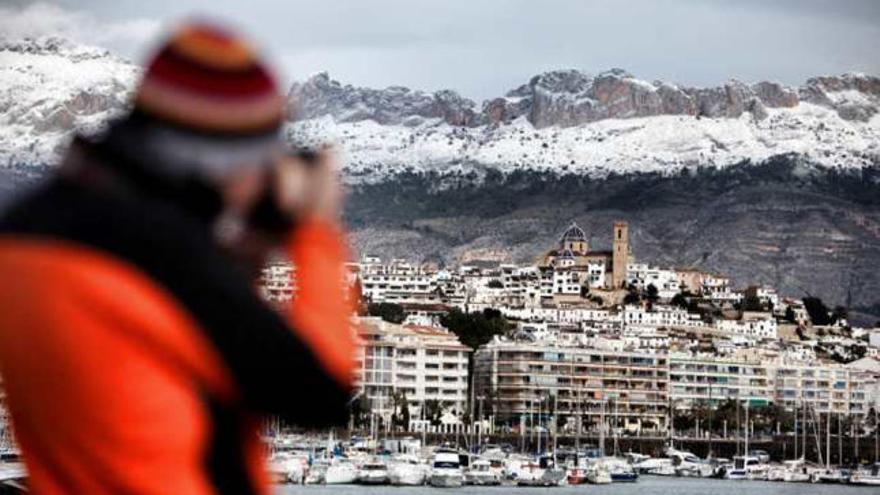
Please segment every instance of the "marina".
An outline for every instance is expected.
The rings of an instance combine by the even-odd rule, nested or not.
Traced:
[[[498,486],[525,490],[553,488],[563,490],[581,489],[579,485],[594,485],[611,493],[646,489],[645,493],[664,493],[671,485],[695,486],[695,490],[711,489],[711,493],[723,493],[729,487],[755,486],[760,494],[764,486],[773,487],[773,493],[831,493],[838,488],[850,489],[865,488],[876,490],[880,487],[880,463],[840,466],[811,462],[802,458],[783,460],[774,459],[764,450],[745,450],[746,454],[729,458],[712,457],[702,458],[689,451],[667,446],[662,455],[652,456],[634,452],[609,455],[603,449],[592,447],[558,447],[548,452],[518,453],[511,445],[485,444],[471,452],[448,443],[440,445],[424,445],[417,438],[405,437],[381,442],[367,438],[355,437],[348,441],[306,439],[281,436],[271,440],[270,469],[282,493],[295,493],[295,489],[311,490],[310,484],[328,487],[361,486],[393,486],[413,489],[454,488],[469,492],[476,487]]]
[[[715,479],[675,478],[644,476],[635,485],[614,483],[606,485],[584,487],[571,485],[553,489],[552,493],[564,494],[589,493],[604,495],[621,495],[637,493],[641,495],[741,495],[746,488],[750,495],[834,495],[871,494],[876,493],[876,488],[860,488],[843,485],[810,484],[798,483],[777,483],[764,481],[742,482],[730,482]],[[301,486],[285,485],[276,487],[276,495],[312,494],[317,495],[351,495],[365,493],[387,493],[388,487],[369,487],[336,485],[314,486]],[[468,494],[508,493],[506,487],[465,486],[454,490],[455,493]],[[392,492],[403,495],[417,495],[437,492],[429,487],[395,487]],[[534,488],[522,487],[516,489],[516,493],[526,495],[547,493],[547,488]]]

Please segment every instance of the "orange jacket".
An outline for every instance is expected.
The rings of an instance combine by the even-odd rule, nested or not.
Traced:
[[[342,265],[345,254],[339,228],[317,222],[298,227],[289,242],[289,254],[296,265],[299,291],[286,321],[258,298],[245,275],[215,246],[207,226],[160,200],[100,194],[59,178],[14,206],[0,225],[0,365],[16,435],[28,467],[30,488],[36,494],[155,494],[268,493],[258,429],[262,415],[274,413],[303,426],[322,426],[345,423],[352,375],[353,342],[343,290]]]

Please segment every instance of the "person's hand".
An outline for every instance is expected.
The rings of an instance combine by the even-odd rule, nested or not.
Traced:
[[[307,159],[296,155],[287,155],[281,158],[276,166],[275,196],[280,209],[297,221],[319,220],[336,222],[340,214],[343,197],[335,158],[330,150],[324,150]]]

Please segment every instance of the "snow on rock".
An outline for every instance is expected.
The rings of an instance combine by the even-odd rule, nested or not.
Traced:
[[[857,74],[812,78],[799,89],[768,82],[749,85],[734,81],[717,88],[689,88],[663,82],[647,83],[622,70],[616,69],[592,76],[571,70],[547,72],[498,98],[483,102],[482,107],[450,90],[428,93],[397,87],[376,90],[343,85],[322,73],[290,89],[289,113],[303,119],[289,124],[285,131],[292,144],[310,146],[328,143],[337,145],[351,181],[380,181],[403,171],[469,172],[530,170],[596,175],[650,171],[673,172],[692,166],[725,166],[749,160],[757,162],[777,154],[796,153],[815,163],[831,167],[860,167],[880,162],[880,78]],[[55,163],[72,132],[94,133],[126,109],[141,69],[104,50],[74,44],[58,38],[0,42],[0,168]]]
[[[75,44],[59,38],[42,38],[17,41],[0,40],[0,141],[0,165],[10,166],[46,164],[57,160],[61,149],[74,130],[90,133],[98,132],[107,121],[124,110],[139,73],[136,66],[104,50]]]
[[[793,108],[766,108],[766,118],[757,119],[747,112],[737,118],[667,115],[622,119],[606,119],[574,127],[552,127],[537,129],[522,116],[505,126],[457,127],[441,122],[426,123],[417,127],[381,125],[373,121],[337,122],[328,116],[289,124],[287,132],[292,141],[304,146],[333,143],[342,151],[347,174],[354,181],[381,181],[388,175],[408,171],[477,171],[488,166],[506,172],[523,169],[602,176],[609,173],[654,172],[671,173],[690,166],[726,166],[749,160],[755,163],[778,154],[798,153],[815,163],[830,167],[862,167],[880,162],[880,117],[876,116],[868,122],[845,120],[833,109],[809,103],[802,103]]]

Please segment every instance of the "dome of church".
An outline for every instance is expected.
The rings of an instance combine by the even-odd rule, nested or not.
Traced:
[[[560,240],[562,243],[569,242],[583,242],[587,241],[587,237],[583,229],[582,229],[574,222],[566,229]]]

